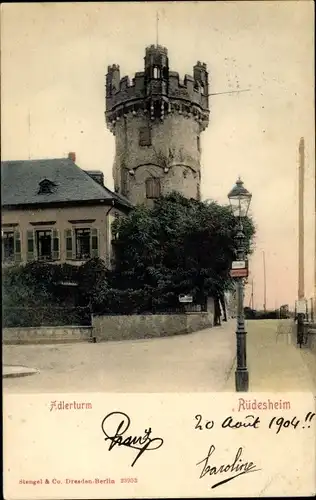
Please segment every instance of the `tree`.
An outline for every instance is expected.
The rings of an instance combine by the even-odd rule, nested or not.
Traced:
[[[157,200],[152,208],[137,206],[128,216],[120,218],[114,223],[115,249],[116,258],[114,269],[109,280],[112,288],[136,290],[141,291],[143,307],[148,310],[178,306],[178,294],[183,293],[190,293],[194,295],[195,302],[204,305],[208,296],[213,296],[219,301],[223,301],[223,293],[232,287],[232,281],[229,274],[232,261],[235,257],[235,241],[236,223],[228,206],[222,206],[215,202],[205,203],[184,197],[178,193],[172,193]],[[252,220],[248,217],[244,222],[244,230],[246,238],[246,252],[251,253],[255,230]]]

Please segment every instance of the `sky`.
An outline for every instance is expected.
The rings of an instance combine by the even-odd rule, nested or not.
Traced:
[[[202,136],[202,199],[213,199],[221,203],[227,203],[227,195],[239,175],[252,195],[251,211],[257,230],[254,253],[250,260],[250,278],[253,282],[255,307],[263,308],[263,254],[266,262],[267,308],[285,304],[294,305],[298,288],[298,146],[300,137],[304,137],[306,145],[305,196],[305,294],[308,299],[314,295],[315,255],[315,185],[314,60],[313,1],[209,2],[50,3],[1,4],[1,160],[15,160],[66,157],[70,151],[76,152],[77,163],[81,168],[103,170],[107,187],[113,190],[112,167],[115,151],[114,137],[105,127],[105,76],[108,64],[120,64],[122,77],[142,70],[146,46],[156,43],[156,11],[159,16],[158,43],[168,48],[170,69],[182,75],[193,72],[193,65],[199,60],[207,64],[210,81],[210,93],[242,89],[246,92],[212,96],[210,100],[210,124]],[[251,286],[247,286],[245,306],[249,304]]]

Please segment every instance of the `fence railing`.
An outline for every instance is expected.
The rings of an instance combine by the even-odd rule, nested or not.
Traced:
[[[92,311],[90,307],[86,306],[82,307],[78,306],[71,307],[59,306],[27,307],[23,306],[7,307],[4,306],[2,310],[2,323],[3,327],[20,327],[63,326],[90,326],[92,323]],[[146,315],[165,314],[165,315],[201,312],[203,308],[198,304],[179,304],[178,306],[170,307],[156,307],[151,310],[143,310],[127,312],[122,311],[112,312],[100,309],[93,312],[97,315],[115,316],[136,314],[141,315]]]
[[[117,316],[124,315],[157,315],[163,314],[167,315],[199,312],[205,312],[203,308],[200,304],[195,304],[180,304],[176,306],[154,306],[151,308],[145,308],[137,307],[133,308],[128,307],[127,310],[119,310],[111,311],[106,308],[97,308],[94,312],[94,314],[99,315]]]
[[[27,307],[6,307],[4,306],[2,310],[2,327],[20,327],[63,326],[91,326],[91,312],[89,307],[65,307],[61,306]]]

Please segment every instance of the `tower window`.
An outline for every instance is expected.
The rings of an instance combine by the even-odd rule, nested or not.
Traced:
[[[139,145],[142,146],[150,146],[152,142],[151,139],[151,130],[149,126],[145,126],[147,127],[141,127],[139,131]]]
[[[159,79],[160,77],[160,69],[158,67],[154,67],[153,70],[153,78],[155,79]]]
[[[161,195],[161,183],[159,178],[157,178],[151,177],[146,180],[146,195],[147,199],[156,199],[160,197]]]
[[[128,172],[126,168],[123,168],[121,174],[121,193],[125,196],[127,195],[128,187]]]
[[[199,134],[197,137],[197,148],[199,152],[201,151],[200,138]]]

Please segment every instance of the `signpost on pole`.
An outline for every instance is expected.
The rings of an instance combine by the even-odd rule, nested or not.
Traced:
[[[248,277],[248,261],[242,260],[244,261],[233,261],[232,264],[230,272],[230,276],[233,278],[244,278]]]
[[[193,298],[192,295],[190,295],[180,294],[178,298],[179,298],[179,302],[182,303],[191,303],[193,302]]]
[[[302,314],[306,315],[307,309],[307,301],[305,299],[301,299],[296,301],[296,313],[298,314]]]

